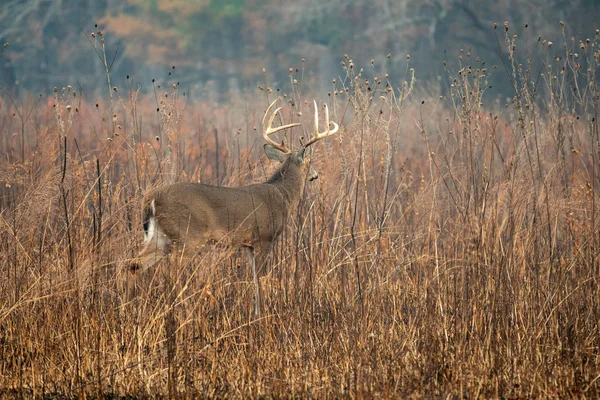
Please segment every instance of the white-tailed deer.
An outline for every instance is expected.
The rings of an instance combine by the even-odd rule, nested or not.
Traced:
[[[245,248],[251,264],[255,289],[255,311],[258,316],[260,303],[257,268],[262,269],[266,259],[275,241],[281,233],[301,198],[306,180],[316,178],[316,174],[307,177],[310,159],[305,153],[308,146],[338,131],[338,125],[329,119],[328,109],[325,105],[326,126],[324,132],[319,132],[318,108],[315,101],[314,136],[297,150],[293,151],[271,139],[269,135],[300,125],[295,123],[272,128],[272,124],[281,108],[277,108],[269,118],[269,114],[277,99],[267,108],[262,122],[265,152],[269,158],[281,162],[281,166],[266,182],[240,187],[225,187],[194,183],[175,183],[149,190],[144,196],[143,207],[144,248],[130,265],[132,271],[148,268],[167,255],[175,243],[182,249],[186,258],[190,257],[209,241],[226,243],[231,246]]]

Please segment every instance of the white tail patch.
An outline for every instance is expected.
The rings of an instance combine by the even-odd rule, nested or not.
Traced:
[[[155,200],[153,199],[151,203],[151,214],[149,217],[147,223],[145,220],[145,225],[146,223],[148,224],[143,227],[145,228],[144,233],[144,243],[146,243],[150,241],[154,235],[156,230],[157,222],[155,216],[156,215],[155,208]]]
[[[155,201],[152,199],[151,205],[151,209],[152,213],[148,220],[148,226],[147,231],[144,232],[144,244],[154,240],[159,247],[167,246],[171,244],[171,240],[167,237],[160,227],[157,220],[156,215]]]
[[[148,221],[148,226],[147,231],[144,232],[144,243],[146,243],[150,241],[155,234],[157,221],[155,217],[150,217]]]

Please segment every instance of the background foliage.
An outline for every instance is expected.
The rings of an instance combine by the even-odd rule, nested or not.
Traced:
[[[96,95],[104,86],[104,70],[85,34],[101,29],[107,32],[107,48],[114,82],[121,86],[129,74],[143,90],[149,90],[151,79],[162,79],[174,64],[177,68],[175,75],[184,87],[193,88],[192,95],[205,98],[215,98],[226,89],[235,91],[254,86],[263,79],[260,71],[265,67],[276,74],[275,84],[286,81],[288,68],[303,68],[305,82],[315,87],[330,88],[331,77],[336,77],[343,54],[351,54],[356,61],[366,63],[373,57],[392,78],[403,76],[405,54],[413,56],[411,64],[419,73],[417,78],[435,86],[443,84],[446,73],[443,61],[454,62],[461,49],[476,53],[487,61],[488,65],[500,64],[502,51],[491,33],[491,25],[509,20],[519,35],[526,35],[523,29],[526,24],[530,27],[529,39],[516,51],[522,56],[539,37],[556,42],[558,38],[555,27],[559,20],[569,21],[568,37],[581,35],[585,26],[593,26],[600,15],[600,2],[587,0],[562,1],[558,0],[503,0],[492,2],[469,0],[430,0],[426,1],[394,0],[319,1],[313,0],[280,1],[270,0],[92,0],[70,1],[38,0],[26,1],[6,0],[0,8],[0,41],[10,44],[1,58],[0,85],[14,92],[23,89],[45,92],[77,82],[84,90]],[[499,74],[490,78],[492,84],[502,96],[510,95],[505,77]]]

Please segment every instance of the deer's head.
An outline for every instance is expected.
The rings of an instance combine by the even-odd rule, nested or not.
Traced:
[[[283,164],[280,170],[283,173],[292,168],[299,171],[302,177],[310,181],[318,178],[318,173],[310,166],[310,157],[307,153],[308,147],[317,141],[338,132],[339,126],[334,122],[329,120],[329,114],[327,106],[325,104],[326,127],[324,132],[319,132],[319,119],[316,101],[314,101],[315,112],[314,117],[315,132],[312,138],[305,144],[301,143],[301,147],[296,150],[291,150],[282,143],[280,144],[270,138],[271,135],[282,130],[301,125],[300,123],[296,123],[285,125],[275,128],[272,127],[273,122],[281,107],[276,109],[267,120],[270,111],[278,100],[274,100],[268,108],[263,119],[263,137],[267,143],[264,146],[265,153],[272,160],[278,161]],[[330,125],[333,125],[333,129],[329,129]]]

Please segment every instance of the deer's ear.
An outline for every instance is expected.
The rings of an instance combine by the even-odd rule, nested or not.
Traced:
[[[291,157],[293,157],[294,162],[299,165],[304,163],[305,161],[305,152],[306,148],[300,148],[300,149],[292,153]]]
[[[265,144],[264,147],[265,154],[269,157],[268,158],[274,161],[284,162],[287,157],[287,153],[282,152],[281,150],[277,149],[272,146],[268,144]]]

